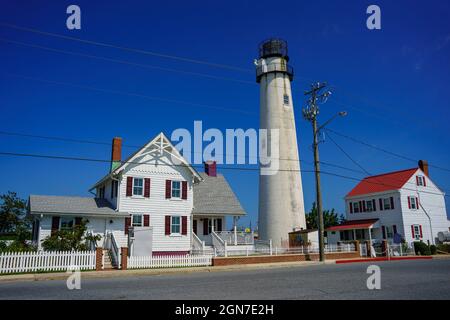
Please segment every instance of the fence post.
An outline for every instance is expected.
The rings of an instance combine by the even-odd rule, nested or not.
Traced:
[[[227,242],[225,242],[224,245],[224,256],[227,257],[228,256],[227,249]]]
[[[269,245],[270,255],[274,254],[273,253],[272,243],[272,239],[269,240]]]
[[[96,249],[96,261],[95,265],[96,267],[96,271],[99,271],[103,269],[103,249],[98,247]]]
[[[121,268],[122,270],[126,270],[127,269],[128,257],[128,248],[126,247],[121,247]]]

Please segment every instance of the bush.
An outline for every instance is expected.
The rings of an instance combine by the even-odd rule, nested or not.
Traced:
[[[434,245],[430,245],[430,249],[431,255],[435,255],[437,252],[437,247]]]
[[[450,253],[450,244],[441,244],[437,245],[437,250],[443,252]]]
[[[424,242],[420,242],[416,241],[415,243],[414,241],[414,250],[416,255],[431,255],[431,251],[429,246],[425,243]]]

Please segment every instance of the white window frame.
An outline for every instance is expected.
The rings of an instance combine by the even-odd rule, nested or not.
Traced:
[[[366,203],[366,210],[367,212],[371,212],[374,211],[373,204],[372,200],[367,200]]]
[[[171,235],[181,235],[181,228],[182,220],[181,216],[171,216],[170,225],[170,229]],[[173,229],[174,226],[178,226],[178,232],[174,232]],[[175,219],[178,218],[178,224],[174,223],[174,219]]]
[[[59,225],[59,229],[60,231],[67,230],[72,230],[75,226],[75,220],[74,218],[70,218],[61,216],[60,218]],[[66,226],[63,230],[62,226],[63,224],[63,219],[64,220],[68,221],[68,223],[72,222],[72,227],[67,228]]]
[[[415,240],[419,240],[421,239],[420,234],[420,225],[413,225],[414,233],[413,235]]]
[[[141,214],[132,214],[132,219],[131,223],[132,227],[142,227],[143,225],[143,215]],[[140,223],[136,222],[136,224],[134,220],[135,218],[136,217],[140,217]]]
[[[394,238],[394,234],[393,227],[385,226],[385,231],[387,240],[388,239],[392,239]]]
[[[389,210],[393,209],[391,207],[391,203],[390,198],[383,198],[383,210]]]
[[[182,182],[178,180],[172,180],[171,183],[171,198],[180,199],[181,199],[182,195]],[[174,190],[178,190],[179,191],[179,195],[178,196],[174,195]],[[174,188],[174,184],[176,183],[179,183],[179,187],[178,188]]]
[[[139,177],[133,177],[133,187],[132,194],[133,196],[142,197],[144,196],[144,179]],[[136,186],[135,184],[136,180],[141,180],[142,184],[141,186]],[[135,192],[135,188],[141,188],[141,194],[136,194]]]
[[[425,177],[420,175],[421,176],[417,176],[417,185],[420,186],[424,187],[425,185]]]
[[[359,205],[359,202],[353,202],[353,212],[356,213],[360,213],[361,211],[361,209]]]
[[[418,208],[418,204],[416,200],[417,200],[416,197],[412,196],[408,196],[410,205],[410,209],[412,210],[416,210],[420,209]]]

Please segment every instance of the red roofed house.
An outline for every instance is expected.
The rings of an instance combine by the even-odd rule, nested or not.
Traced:
[[[409,243],[416,241],[423,241],[431,244],[435,244],[438,232],[449,231],[450,223],[447,216],[444,198],[445,194],[437,187],[429,177],[427,161],[420,160],[419,167],[364,178],[345,196],[347,221],[339,225],[327,229],[327,243],[335,243],[342,241],[354,240],[379,242],[386,240],[391,243],[398,243],[402,239]]]

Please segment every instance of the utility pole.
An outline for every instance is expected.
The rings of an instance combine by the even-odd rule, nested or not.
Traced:
[[[318,128],[317,123],[317,117],[319,113],[319,109],[318,102],[325,103],[331,93],[330,91],[322,92],[326,85],[325,83],[318,83],[320,82],[311,85],[311,89],[312,90],[305,92],[305,96],[310,96],[307,107],[302,110],[304,118],[312,123],[313,133],[313,143],[314,161],[316,185],[316,196],[318,219],[319,247],[320,261],[325,261],[324,246],[324,223],[322,205],[322,200],[320,178],[320,173],[319,152],[318,148],[319,140],[318,136],[319,132],[322,127]]]

